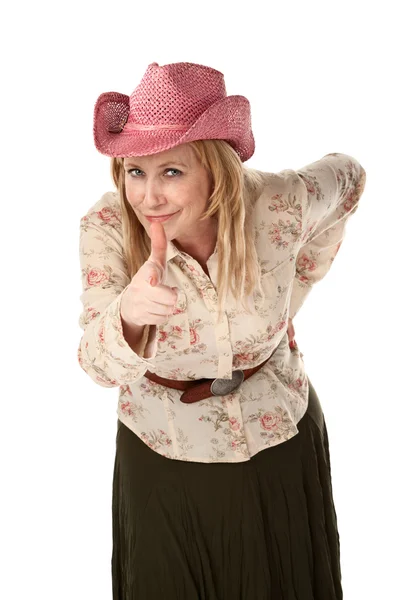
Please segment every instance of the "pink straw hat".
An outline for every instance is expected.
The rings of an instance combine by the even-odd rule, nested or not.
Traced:
[[[250,102],[243,96],[237,95],[227,96],[223,74],[215,69],[198,64],[183,62],[160,66],[155,62],[149,65],[140,83],[130,96],[115,92],[101,93],[95,104],[93,129],[95,145],[98,151],[106,156],[117,157],[143,156],[160,152],[191,141],[203,139],[222,139],[228,142],[238,154],[242,162],[247,160],[254,154],[255,144],[251,126]]]

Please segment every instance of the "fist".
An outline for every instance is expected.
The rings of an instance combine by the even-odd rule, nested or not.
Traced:
[[[151,253],[149,258],[136,273],[127,287],[122,297],[121,304],[121,318],[128,324],[140,326],[147,325],[159,325],[165,323],[173,312],[175,304],[178,298],[178,288],[164,285],[167,277],[167,239],[163,225],[159,222],[154,222],[150,224]]]

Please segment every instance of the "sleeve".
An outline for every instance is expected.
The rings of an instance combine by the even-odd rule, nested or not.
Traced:
[[[143,358],[143,354],[149,332],[149,325],[145,328],[141,348],[137,355],[124,339],[120,311],[121,299],[130,281],[122,252],[122,244],[112,226],[97,220],[95,210],[81,219],[79,249],[82,287],[83,291],[80,297],[83,308],[79,318],[79,324],[83,332],[78,349],[78,361],[83,370],[98,384],[104,387],[114,387],[134,382],[143,376],[148,368],[152,366],[150,362]],[[153,346],[152,359],[156,353]]]
[[[296,260],[296,271],[291,298],[289,317],[293,319],[303,304],[313,285],[322,279],[329,270],[344,239],[346,224],[349,218],[358,208],[360,198],[364,190],[366,179],[366,172],[356,159],[348,155],[340,153],[326,154],[322,159],[295,171],[294,187],[300,198],[301,228],[300,248]]]

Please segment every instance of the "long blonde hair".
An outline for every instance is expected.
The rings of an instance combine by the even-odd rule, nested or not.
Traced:
[[[237,154],[229,144],[222,140],[199,140],[187,144],[192,147],[201,163],[211,175],[213,187],[207,210],[200,221],[216,215],[218,220],[217,246],[218,264],[218,277],[217,284],[219,321],[222,315],[222,308],[225,304],[229,287],[236,301],[240,300],[245,311],[251,313],[245,298],[257,288],[262,297],[263,293],[259,284],[260,278],[260,268],[255,247],[252,216],[254,203],[259,194],[263,180],[263,173],[245,167]],[[123,158],[111,158],[111,174],[121,200],[121,208],[124,250],[128,267],[128,274],[131,279],[149,257],[151,249],[149,236],[126,198],[124,162]]]

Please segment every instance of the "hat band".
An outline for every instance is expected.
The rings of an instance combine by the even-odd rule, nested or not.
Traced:
[[[150,130],[168,130],[185,131],[188,129],[188,125],[143,125],[132,123],[126,123],[123,128],[122,133],[133,130],[145,131]]]

